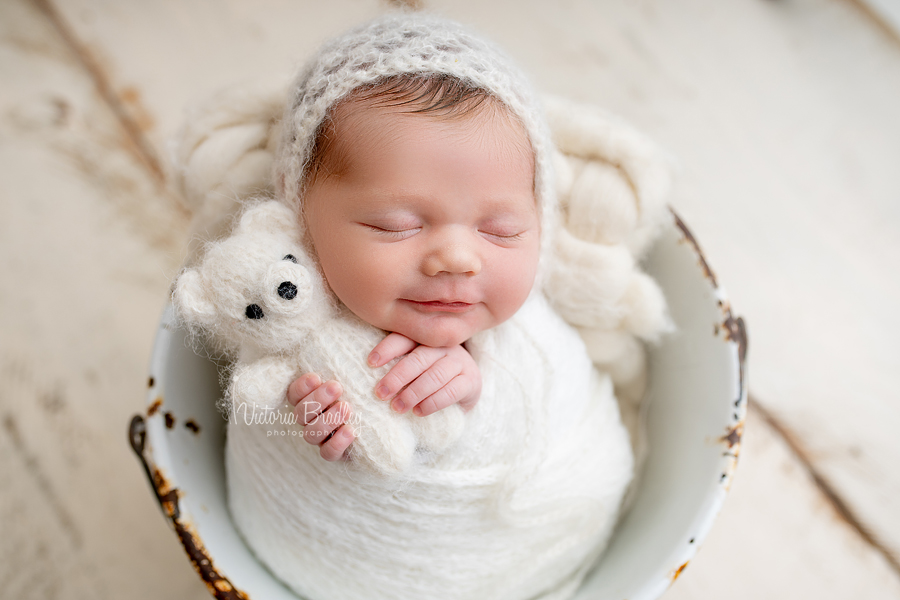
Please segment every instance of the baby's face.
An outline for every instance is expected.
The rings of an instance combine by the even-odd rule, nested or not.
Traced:
[[[400,333],[429,347],[460,344],[474,334],[503,322],[519,309],[533,286],[539,256],[540,221],[533,190],[534,166],[530,145],[524,132],[512,119],[488,109],[451,120],[440,120],[432,116],[401,113],[357,100],[339,106],[334,115],[336,170],[332,176],[316,178],[303,198],[306,222],[327,281],[338,298],[361,319],[384,330]]]

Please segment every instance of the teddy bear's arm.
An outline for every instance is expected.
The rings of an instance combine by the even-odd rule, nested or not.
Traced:
[[[247,363],[238,363],[232,375],[229,390],[233,406],[249,408],[275,409],[286,401],[286,393],[289,385],[297,376],[296,367],[283,358],[275,356],[269,356]]]

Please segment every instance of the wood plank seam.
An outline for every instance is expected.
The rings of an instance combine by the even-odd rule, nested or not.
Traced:
[[[412,10],[420,10],[424,8],[424,0],[386,0],[386,2],[389,6],[394,7],[404,8]]]
[[[174,207],[184,216],[189,216],[186,208],[168,190],[165,170],[152,144],[146,137],[138,124],[127,111],[121,98],[116,92],[107,75],[94,55],[78,38],[49,0],[30,0],[36,8],[45,17],[87,73],[102,100],[109,108],[124,131],[127,139],[126,149],[138,159],[156,183],[159,191],[168,198]]]
[[[851,5],[857,9],[861,13],[873,24],[894,42],[900,44],[900,33],[878,13],[878,11],[872,8],[868,3],[863,0],[845,0]]]
[[[845,521],[863,540],[884,557],[894,572],[900,575],[900,562],[887,547],[878,540],[861,521],[853,510],[835,489],[818,470],[797,437],[754,397],[749,395],[749,409],[758,412],[763,419],[784,442],[810,476],[815,486],[833,508],[841,520]]]
[[[75,549],[79,550],[83,545],[83,537],[72,516],[65,507],[46,474],[39,464],[38,458],[26,446],[14,416],[10,413],[4,413],[2,420],[2,427],[20,458],[44,499],[48,502],[60,525]]]

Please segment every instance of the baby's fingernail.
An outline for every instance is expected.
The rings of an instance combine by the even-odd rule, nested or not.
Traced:
[[[376,390],[376,394],[379,398],[384,399],[388,397],[390,393],[388,386],[384,385],[379,385]]]
[[[417,405],[413,410],[414,413],[418,416],[422,416],[422,411],[423,413],[421,406]]]
[[[325,391],[329,398],[333,398],[339,395],[340,391],[339,385],[335,382],[332,382],[326,385]]]
[[[380,360],[380,355],[376,352],[371,352],[368,358],[368,362],[369,366],[373,366],[371,367],[377,366]]]
[[[342,436],[343,437],[347,439],[355,438],[354,433],[350,427],[346,425],[341,428],[340,432]]]
[[[392,404],[392,407],[394,411],[399,412],[403,412],[405,408],[405,405],[403,401],[399,400],[395,400]]]

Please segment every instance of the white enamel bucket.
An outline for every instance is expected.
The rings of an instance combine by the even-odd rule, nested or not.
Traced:
[[[713,524],[734,476],[747,407],[745,359],[747,342],[743,321],[733,316],[730,306],[692,235],[675,214],[651,250],[643,266],[662,286],[678,331],[649,353],[650,377],[648,423],[650,451],[633,507],[620,523],[605,554],[575,596],[577,600],[651,600],[659,598],[685,568]],[[148,406],[144,414],[134,416],[130,425],[131,444],[144,466],[158,501],[194,566],[215,597],[224,599],[289,600],[297,599],[257,561],[235,530],[226,506],[223,454],[226,423],[215,407],[220,394],[217,365],[193,351],[184,331],[175,327],[172,309],[168,304],[161,319],[150,368]]]

